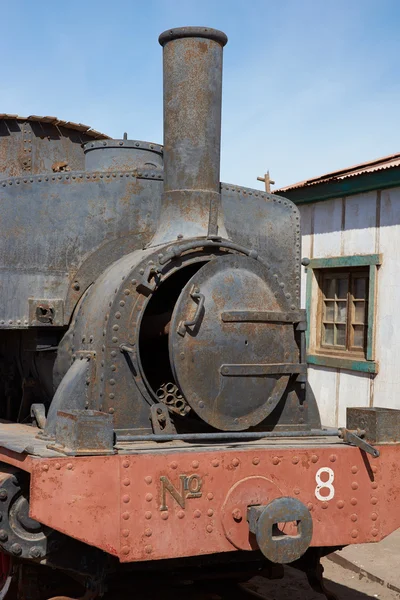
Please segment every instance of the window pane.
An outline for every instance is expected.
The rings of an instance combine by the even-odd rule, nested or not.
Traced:
[[[333,325],[324,325],[324,336],[323,343],[329,345],[333,345],[334,341],[334,334]]]
[[[346,278],[341,278],[337,280],[337,298],[342,299],[346,299],[348,291],[348,279]]]
[[[335,303],[333,302],[325,302],[324,319],[325,321],[329,321],[333,322],[334,320],[334,307]]]
[[[328,298],[335,298],[336,279],[326,278],[324,279],[323,292],[325,297]]]
[[[355,325],[354,327],[353,325],[354,335],[354,346],[361,347],[365,346],[364,345],[364,327],[359,325]]]
[[[336,344],[341,346],[345,346],[346,340],[346,329],[345,325],[337,325],[336,328]]]
[[[366,306],[365,302],[354,302],[355,310],[354,314],[355,316],[355,322],[360,323],[364,323],[365,321],[365,310]]]
[[[347,303],[345,302],[337,302],[336,305],[336,317],[335,321],[341,323],[346,323],[347,311]]]
[[[367,285],[367,278],[358,278],[358,277],[354,279],[354,297],[360,299],[365,299],[366,297]]]

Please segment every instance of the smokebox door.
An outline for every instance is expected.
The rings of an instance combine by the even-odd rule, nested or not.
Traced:
[[[210,425],[220,430],[244,430],[258,424],[272,412],[285,390],[289,380],[291,363],[298,361],[298,351],[294,336],[293,323],[286,322],[283,301],[274,294],[276,284],[267,268],[260,262],[246,256],[232,254],[213,259],[195,273],[183,289],[173,311],[169,336],[169,346],[170,360],[175,378],[185,398],[195,412]]]

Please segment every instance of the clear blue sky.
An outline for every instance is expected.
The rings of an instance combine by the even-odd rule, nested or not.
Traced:
[[[341,167],[400,151],[400,0],[141,0],[67,0],[63,2],[35,0],[0,0],[2,23],[0,40],[1,70],[0,112],[47,115],[84,123],[115,137],[121,137],[126,130],[130,138],[162,142],[162,92],[161,49],[157,41],[159,33],[168,28],[186,25],[201,25],[222,29],[229,37],[224,56],[223,116],[221,177],[223,181],[261,188],[255,178],[268,169],[279,187]]]

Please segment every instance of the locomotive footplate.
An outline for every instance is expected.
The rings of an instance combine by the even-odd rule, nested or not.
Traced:
[[[400,447],[395,445],[379,445],[380,457],[375,459],[356,447],[321,439],[312,441],[291,440],[290,444],[257,442],[224,446],[188,446],[181,442],[164,443],[162,448],[147,443],[126,445],[116,455],[75,457],[56,456],[43,458],[31,456],[25,466],[31,470],[30,517],[47,526],[118,557],[121,562],[145,561],[260,548],[271,561],[281,552],[282,562],[289,562],[309,546],[343,546],[348,544],[378,541],[400,526],[400,515],[396,504],[400,489]],[[256,522],[265,508],[264,522]],[[286,499],[282,506],[276,499]]]

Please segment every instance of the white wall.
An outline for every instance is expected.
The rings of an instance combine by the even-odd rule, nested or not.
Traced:
[[[346,406],[383,406],[400,409],[400,395],[398,391],[400,383],[400,187],[386,191],[368,193],[309,204],[299,205],[302,221],[302,257],[319,258],[382,253],[382,266],[378,269],[375,332],[375,354],[379,367],[379,373],[375,375],[339,369],[309,366],[309,380],[319,404],[322,420],[325,425],[342,426],[346,424]],[[302,266],[302,306],[305,307],[306,287],[306,270]],[[315,325],[315,315],[311,312],[311,325]],[[313,299],[317,290],[313,289]]]

